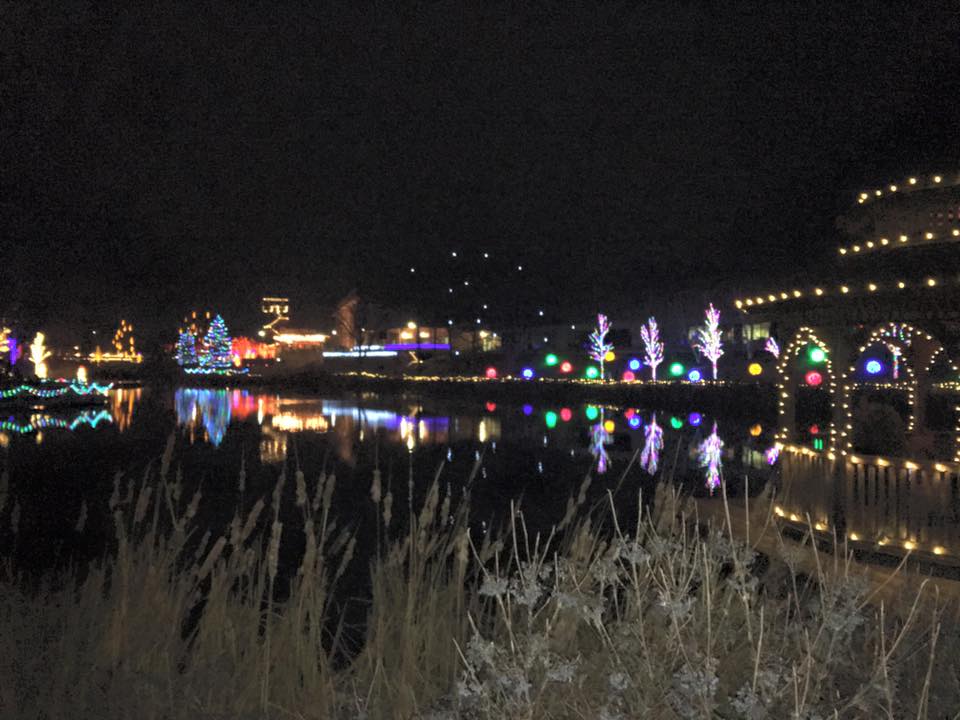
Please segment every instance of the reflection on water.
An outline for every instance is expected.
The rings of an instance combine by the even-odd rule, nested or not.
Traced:
[[[134,411],[141,399],[143,390],[138,388],[116,388],[110,391],[109,396],[110,415],[118,429],[122,432],[129,428],[133,417]]]
[[[74,431],[82,427],[95,428],[102,423],[113,423],[113,416],[105,409],[85,409],[81,410],[65,411],[61,413],[35,412],[25,416],[9,415],[0,424],[0,444],[5,446],[9,443],[10,437],[8,433],[20,435],[39,433],[44,430],[51,429]]]
[[[701,443],[698,454],[700,466],[705,469],[706,485],[711,494],[720,486],[721,476],[723,442],[717,434],[717,425],[715,421],[711,434]]]
[[[195,432],[202,427],[207,441],[216,448],[221,444],[232,416],[232,396],[225,389],[202,389],[180,388],[175,391],[174,402],[178,424],[188,429],[192,443],[195,439]]]
[[[651,475],[655,475],[658,469],[660,454],[663,447],[663,431],[656,421],[656,413],[654,412],[651,417],[650,422],[644,430],[645,441],[641,454],[641,466]],[[636,426],[631,422],[631,427]]]
[[[825,449],[819,430],[807,436],[807,446],[775,443],[770,422],[731,422],[693,412],[670,415],[630,408],[516,406],[366,395],[340,398],[307,397],[243,390],[180,388],[170,396],[139,389],[113,389],[106,407],[57,411],[27,411],[0,419],[0,446],[9,459],[37,452],[37,468],[58,449],[59,438],[76,437],[83,444],[95,438],[102,454],[121,453],[132,428],[144,428],[161,439],[168,435],[171,409],[186,445],[196,445],[205,455],[232,461],[242,443],[224,443],[230,436],[252,438],[261,465],[274,467],[293,457],[331,457],[361,473],[370,467],[372,457],[410,461],[423,457],[452,462],[481,455],[488,447],[491,466],[483,465],[482,480],[503,483],[503,494],[534,478],[560,496],[589,467],[598,475],[616,475],[638,457],[629,478],[638,483],[657,477],[680,483],[700,494],[712,494],[726,481],[738,492],[744,477],[753,489],[774,482],[778,514],[788,522],[802,523],[808,514],[815,529],[873,547],[925,553],[945,561],[960,554],[960,463],[852,454],[842,456]],[[146,407],[160,407],[153,425],[148,425],[139,412]],[[106,478],[116,470],[104,463]]]
[[[609,462],[609,456],[606,448],[612,441],[610,434],[607,430],[604,422],[603,411],[600,412],[600,421],[591,427],[590,432],[591,436],[590,451],[596,461],[597,474],[602,474],[606,473]]]

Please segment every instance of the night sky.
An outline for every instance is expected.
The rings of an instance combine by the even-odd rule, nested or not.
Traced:
[[[728,293],[831,263],[837,239],[834,220],[861,188],[927,171],[955,169],[960,155],[960,11],[955,4],[830,2],[790,4],[713,3],[701,8],[619,3],[572,12],[558,3],[526,3],[524,13],[462,4],[346,3],[341,6],[207,3],[154,3],[150,9],[121,10],[84,3],[4,3],[0,25],[0,316],[25,322],[115,326],[121,314],[156,334],[174,334],[179,316],[194,306],[219,310],[240,329],[255,320],[261,293],[289,293],[301,320],[324,324],[328,306],[353,287],[372,300],[413,308],[423,317],[471,317],[487,301],[489,322],[507,322],[543,306],[549,318],[582,317],[608,302],[622,307],[680,287]]]

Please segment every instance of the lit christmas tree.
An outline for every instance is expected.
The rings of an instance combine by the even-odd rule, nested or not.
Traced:
[[[205,338],[205,342],[207,351],[204,364],[215,369],[227,369],[232,367],[232,341],[225,322],[219,314],[212,320]]]
[[[643,341],[645,350],[645,355],[644,360],[651,369],[651,379],[656,381],[656,370],[658,365],[663,361],[664,355],[664,343],[660,341],[658,326],[654,317],[650,317],[646,325],[641,328],[641,337]]]
[[[180,366],[195,366],[199,363],[196,349],[196,340],[192,332],[188,330],[181,333],[179,337],[175,356],[177,361]]]
[[[607,354],[612,352],[613,348],[612,344],[606,342],[606,336],[609,332],[610,326],[607,316],[598,313],[598,325],[589,336],[590,348],[589,354],[591,358],[598,362],[600,366],[600,379],[604,380],[604,362],[607,357]]]
[[[699,341],[695,346],[712,362],[712,379],[717,380],[717,362],[723,354],[721,335],[719,327],[720,311],[715,309],[711,303],[706,312],[706,326],[698,330]]]

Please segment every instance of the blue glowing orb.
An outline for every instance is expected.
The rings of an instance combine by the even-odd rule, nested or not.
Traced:
[[[524,404],[522,408],[522,411],[525,416],[529,416],[533,413],[533,409],[532,405],[528,404]]]
[[[521,374],[523,378],[528,380],[534,378],[534,371],[531,367],[526,367],[522,369]]]
[[[635,372],[641,368],[641,362],[637,359],[632,357],[629,361],[628,366],[630,370]]]
[[[688,421],[690,425],[695,426],[699,426],[702,421],[702,417],[699,413],[693,412],[688,417]]]
[[[688,374],[688,380],[694,383],[699,382],[702,378],[701,372],[697,369],[692,369]]]
[[[641,426],[642,422],[639,416],[634,416],[628,419],[628,424],[632,429],[636,429]]]
[[[878,360],[872,359],[866,363],[865,368],[867,372],[872,375],[876,375],[882,372],[884,366]]]

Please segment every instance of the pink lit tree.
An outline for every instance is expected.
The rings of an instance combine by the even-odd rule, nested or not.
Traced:
[[[614,346],[606,341],[606,337],[610,329],[610,324],[607,317],[603,314],[598,314],[598,319],[597,326],[589,336],[590,348],[589,356],[600,364],[600,379],[604,380],[604,361],[607,353],[613,350]]]
[[[644,360],[651,370],[651,379],[656,381],[656,370],[658,365],[663,362],[664,354],[664,344],[659,337],[659,331],[657,323],[654,317],[650,317],[646,325],[641,328],[641,337],[644,344],[645,352]]]
[[[699,341],[696,345],[697,349],[712,362],[712,379],[717,380],[717,362],[723,354],[721,334],[719,329],[720,311],[715,309],[712,302],[706,312],[706,323],[704,327],[698,330]]]

